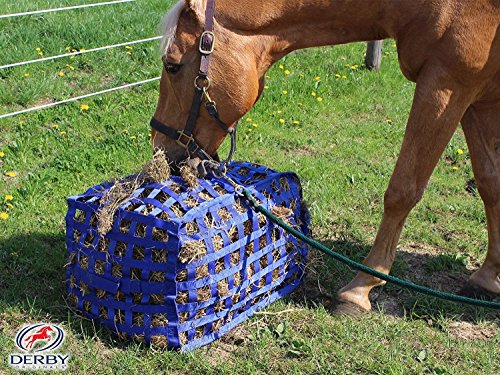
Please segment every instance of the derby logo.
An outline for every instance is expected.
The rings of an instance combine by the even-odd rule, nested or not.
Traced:
[[[15,337],[15,345],[24,353],[14,353],[9,356],[9,364],[13,367],[19,370],[63,370],[67,369],[67,363],[69,358],[69,354],[62,354],[54,353],[55,350],[61,346],[64,341],[65,331],[57,325],[44,323],[38,323],[25,326],[19,330]]]

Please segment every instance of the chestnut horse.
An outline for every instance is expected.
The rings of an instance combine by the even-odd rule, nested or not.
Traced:
[[[404,223],[411,210],[421,198],[432,172],[451,137],[461,122],[469,148],[478,189],[485,205],[489,238],[488,253],[482,266],[470,278],[464,292],[496,298],[500,292],[500,0],[375,0],[362,2],[350,0],[217,0],[214,25],[216,40],[209,73],[211,81],[210,96],[217,102],[221,121],[232,126],[251,109],[263,92],[265,72],[278,60],[294,50],[310,47],[392,38],[396,40],[401,70],[406,78],[416,83],[416,90],[399,157],[384,197],[384,213],[374,244],[364,263],[380,272],[389,273]],[[154,117],[176,129],[183,130],[193,101],[193,81],[200,65],[199,39],[204,29],[206,0],[182,0],[173,7],[165,19],[165,36],[162,48],[165,66],[161,79],[159,101]],[[351,282],[337,293],[337,311],[355,314],[371,310],[369,292],[375,287],[384,284],[381,280],[360,272]],[[210,155],[215,155],[226,134],[205,111],[201,111],[194,130],[195,141]],[[178,143],[161,133],[153,130],[153,147],[164,147],[170,160],[176,162],[186,158],[185,151]]]

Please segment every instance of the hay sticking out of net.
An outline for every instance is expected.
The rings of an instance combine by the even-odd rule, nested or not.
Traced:
[[[103,204],[97,212],[98,224],[98,233],[102,236],[106,235],[112,228],[114,215],[120,206],[129,201],[132,197],[134,193],[142,184],[154,182],[159,183],[164,182],[170,178],[170,167],[163,149],[158,149],[153,156],[152,160],[148,161],[137,175],[120,181],[115,182],[113,186],[106,191],[102,198]]]
[[[196,188],[199,184],[197,176],[197,170],[192,167],[189,164],[185,163],[187,164],[183,164],[180,168],[180,175],[181,177],[188,187],[192,188]]]

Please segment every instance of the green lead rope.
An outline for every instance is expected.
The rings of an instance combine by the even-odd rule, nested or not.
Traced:
[[[292,235],[308,244],[314,248],[353,268],[383,280],[417,292],[429,295],[437,298],[459,303],[463,303],[483,307],[500,310],[500,303],[491,301],[481,300],[444,292],[425,287],[394,276],[385,274],[360,263],[354,261],[332,250],[318,242],[306,236],[274,215],[256,202],[252,195],[252,193],[247,190],[241,187],[240,191],[256,211],[261,213],[277,225]]]

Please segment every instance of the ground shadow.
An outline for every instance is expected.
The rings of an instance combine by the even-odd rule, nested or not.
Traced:
[[[81,330],[73,332],[88,337],[98,336],[101,341],[115,347],[128,345],[105,329],[86,319],[81,319],[74,313],[70,312],[65,297],[65,266],[67,259],[65,244],[65,235],[63,231],[51,234],[42,234],[34,233],[18,234],[0,242],[0,307],[21,306],[24,311],[30,311],[30,319],[46,319],[74,326],[76,321]],[[499,325],[500,312],[450,303],[423,296],[389,285],[372,292],[372,301],[376,310],[380,309],[386,314],[413,319],[432,319],[438,317],[443,317],[460,322],[468,322],[489,321]],[[457,292],[468,277],[472,270],[459,259],[442,257],[417,246],[413,248],[403,248],[399,253],[393,269],[393,275],[406,278],[417,283],[449,292]],[[315,250],[311,250],[304,284],[290,298],[295,304],[308,306],[323,305],[328,309],[335,291],[345,284],[355,275],[354,271],[324,256]],[[369,250],[369,246],[352,240],[338,241],[323,241],[323,244],[357,261],[361,261]]]

